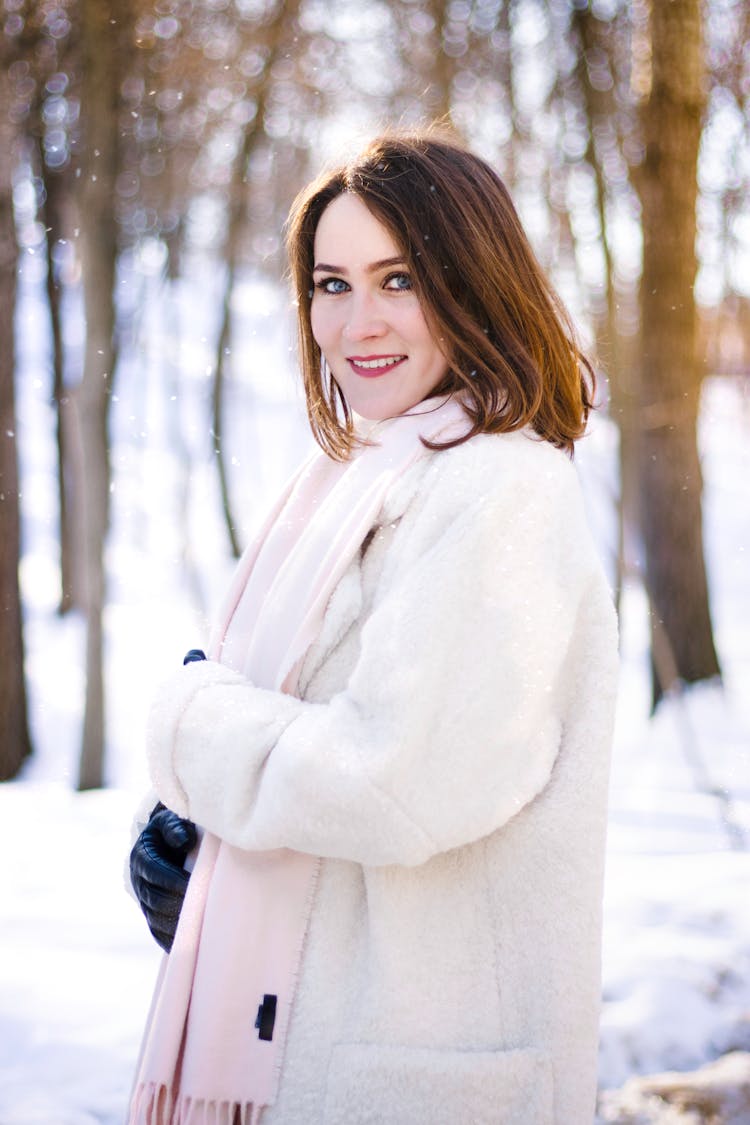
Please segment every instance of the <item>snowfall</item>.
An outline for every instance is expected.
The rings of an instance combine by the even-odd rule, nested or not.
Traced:
[[[0,785],[0,850],[3,874],[0,901],[0,1125],[118,1125],[123,1121],[140,1035],[161,956],[123,882],[133,811],[147,787],[142,734],[150,696],[188,648],[204,643],[211,612],[231,571],[206,420],[217,301],[206,291],[198,303],[161,282],[157,251],[122,281],[139,289],[131,298],[112,418],[113,524],[107,547],[109,599],[105,622],[108,695],[106,789],[75,792],[84,689],[82,620],[76,614],[58,617],[53,427],[43,314],[32,296],[40,276],[30,259],[21,277],[18,446],[22,461],[23,560],[20,571],[26,618],[26,661],[34,752],[17,781]],[[699,433],[705,481],[704,527],[716,639],[723,667],[723,685],[707,684],[675,696],[650,715],[647,610],[634,559],[621,604],[622,670],[613,760],[605,901],[600,1086],[617,1087],[633,1074],[692,1068],[733,1048],[750,1049],[750,507],[750,386],[738,379],[711,378],[703,391]],[[233,355],[228,407],[231,485],[245,540],[268,500],[308,448],[301,398],[291,373],[291,327],[283,296],[248,282],[235,296],[243,336]],[[616,448],[614,425],[601,412],[579,448],[577,463],[605,568],[612,575]],[[81,338],[69,327],[69,352],[80,352]]]

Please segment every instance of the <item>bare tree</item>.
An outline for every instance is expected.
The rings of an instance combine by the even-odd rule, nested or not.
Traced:
[[[618,170],[626,167],[616,122],[621,113],[617,77],[617,37],[621,32],[614,23],[597,19],[589,7],[576,7],[570,17],[578,62],[570,77],[586,118],[587,144],[584,159],[592,169],[596,192],[596,208],[604,270],[604,306],[592,311],[598,354],[607,373],[609,384],[609,411],[619,430],[619,470],[618,541],[615,571],[615,601],[619,610],[629,554],[637,539],[639,526],[637,449],[639,360],[637,333],[622,334],[620,320],[620,303],[635,304],[634,284],[625,295],[616,278],[616,259],[609,213],[612,202],[612,189],[606,170],[614,161]]]
[[[0,781],[14,777],[31,749],[27,718],[21,604],[18,573],[20,544],[19,485],[17,454],[14,382],[15,374],[14,323],[18,250],[15,231],[12,186],[13,160],[16,138],[11,109],[12,93],[6,58],[0,58],[0,172],[0,653]]]
[[[225,271],[220,328],[217,341],[212,396],[212,428],[225,524],[233,556],[238,559],[241,549],[231,502],[223,436],[223,411],[225,380],[225,358],[228,353],[232,334],[232,299],[242,246],[242,234],[247,222],[248,184],[248,165],[259,146],[265,141],[264,120],[273,81],[274,67],[285,52],[289,53],[295,31],[299,0],[279,0],[268,21],[260,30],[258,37],[264,51],[264,62],[253,88],[255,105],[253,114],[243,128],[229,183],[228,214],[224,249]]]
[[[556,71],[544,108],[559,124],[545,162],[558,170],[550,176],[551,192],[569,210],[572,195],[564,190],[567,175],[590,171],[602,266],[595,284],[578,279],[597,338],[601,361],[610,378],[610,413],[620,432],[620,544],[617,573],[618,590],[627,563],[640,556],[651,609],[654,702],[675,683],[700,681],[720,674],[711,627],[701,528],[701,475],[696,439],[696,424],[703,367],[693,291],[697,265],[695,246],[698,155],[706,108],[706,53],[699,5],[688,3],[618,5],[608,16],[587,6],[550,1],[536,6],[541,19],[545,12],[549,30],[541,40]],[[622,271],[612,215],[633,214],[634,191],[639,198],[644,247],[640,284],[636,285],[633,261]],[[590,202],[581,249],[591,244],[592,210]]]
[[[643,265],[640,294],[642,366],[639,449],[641,519],[646,558],[646,581],[652,609],[652,648],[657,673],[654,684],[655,700],[677,680],[691,683],[721,674],[713,639],[703,548],[701,503],[702,481],[696,430],[703,367],[697,345],[697,320],[695,307],[697,163],[705,105],[706,76],[700,0],[673,0],[651,6],[651,86],[640,107],[646,155],[636,183],[642,207]]]
[[[71,508],[75,498],[70,489],[71,461],[69,442],[71,425],[70,416],[70,399],[65,385],[62,307],[62,287],[53,249],[62,242],[65,235],[64,211],[69,188],[68,177],[49,169],[40,152],[40,168],[44,195],[41,211],[46,233],[45,241],[47,261],[46,291],[52,344],[52,395],[56,410],[57,483],[59,520],[60,595],[59,611],[62,615],[73,607],[80,592],[77,588],[75,570],[74,520]]]
[[[86,597],[86,696],[79,780],[80,790],[102,785],[105,730],[103,615],[105,596],[104,546],[108,527],[110,476],[108,444],[108,416],[115,359],[115,273],[117,252],[114,207],[118,166],[118,101],[127,4],[122,0],[103,5],[97,0],[82,0],[82,104],[84,136],[81,183],[81,250],[86,328],[84,367],[80,385],[76,388],[75,403],[83,453],[84,478],[82,482],[84,533],[83,547]]]

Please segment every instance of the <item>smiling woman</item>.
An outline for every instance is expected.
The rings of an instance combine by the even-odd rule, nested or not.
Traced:
[[[312,306],[320,292],[313,282],[315,264],[367,266],[360,244],[366,229],[394,257],[392,287],[408,287],[417,297],[434,343],[446,361],[443,377],[429,394],[459,393],[472,425],[460,441],[482,432],[508,432],[527,426],[551,444],[570,451],[582,433],[593,401],[594,378],[591,366],[579,348],[570,319],[536,260],[505,185],[487,164],[454,142],[431,134],[430,138],[398,136],[375,142],[351,163],[322,174],[298,197],[289,219],[288,247],[299,312],[300,355],[312,430],[321,446],[334,457],[346,457],[354,446],[353,410],[339,382],[345,368],[335,366],[312,323]],[[320,239],[345,223],[351,240],[340,248],[347,261],[320,259]],[[326,292],[347,291],[348,279],[333,269]]]
[[[446,376],[448,362],[428,325],[401,252],[389,231],[375,218],[358,196],[346,192],[331,202],[322,215],[315,234],[314,293],[311,308],[311,328],[316,341],[347,404],[353,412],[371,421],[399,416],[429,396]]]
[[[590,372],[564,312],[536,263],[509,197],[493,169],[452,140],[428,134],[382,136],[348,165],[325,174],[299,196],[288,230],[309,419],[321,450],[299,470],[242,560],[209,642],[209,660],[193,660],[157,693],[147,742],[156,807],[133,847],[131,872],[150,929],[167,952],[146,1034],[129,1119],[138,1125],[591,1125],[595,1090],[603,852],[609,751],[616,677],[614,612],[584,518],[577,479],[567,454],[584,428],[592,394]],[[191,876],[180,865],[194,835],[193,821],[202,836]],[[355,415],[373,422],[362,437]]]

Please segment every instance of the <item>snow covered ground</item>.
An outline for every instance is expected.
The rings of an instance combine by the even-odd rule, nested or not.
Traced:
[[[215,503],[209,458],[200,452],[195,402],[182,410],[189,457],[180,467],[153,419],[152,383],[122,377],[114,457],[116,518],[109,549],[112,600],[106,618],[109,701],[108,789],[77,795],[75,762],[83,691],[81,621],[55,617],[54,516],[51,450],[36,444],[24,455],[25,554],[22,575],[28,615],[27,658],[36,753],[19,781],[0,786],[0,853],[4,857],[0,911],[0,1125],[118,1125],[122,1121],[141,1030],[160,956],[122,882],[132,810],[145,785],[141,725],[153,685],[205,636],[206,618],[229,569]],[[668,702],[649,720],[645,604],[638,584],[628,584],[622,604],[623,666],[613,771],[607,885],[600,1076],[603,1087],[618,1085],[630,1074],[691,1067],[732,1047],[750,1048],[750,526],[750,395],[739,383],[714,380],[706,386],[701,432],[706,474],[706,530],[717,640],[725,668],[725,690],[710,685]],[[235,441],[247,460],[234,466],[234,484],[248,523],[304,450],[304,425],[290,385],[269,389],[267,382],[235,391],[256,409],[234,410]],[[611,538],[612,431],[601,419],[579,460],[604,553]],[[22,396],[19,430],[31,432],[47,409],[44,386],[30,374]],[[180,497],[189,504],[187,525],[170,513]],[[197,386],[205,357],[190,351]],[[24,360],[33,374],[33,348]],[[194,579],[184,578],[186,560]]]

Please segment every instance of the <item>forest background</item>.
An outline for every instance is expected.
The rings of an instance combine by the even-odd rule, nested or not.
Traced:
[[[680,744],[730,851],[747,853],[747,743],[735,738],[734,787],[716,783],[696,759],[685,700],[692,686],[747,683],[748,650],[736,622],[725,650],[717,643],[712,607],[718,590],[706,562],[699,425],[711,387],[746,425],[750,362],[750,6],[736,0],[339,0],[3,0],[0,45],[0,696],[0,780],[33,778],[35,761],[58,755],[66,783],[83,792],[142,780],[142,748],[122,752],[123,716],[139,709],[154,667],[164,674],[204,630],[226,576],[268,498],[306,449],[303,405],[294,381],[294,317],[284,275],[282,226],[292,197],[321,164],[385,124],[448,123],[499,170],[511,191],[539,257],[570,307],[597,362],[601,401],[587,459],[599,478],[589,485],[605,561],[619,608],[629,596],[642,614],[649,707],[672,703],[683,717]],[[130,646],[127,666],[115,643],[124,610],[143,630],[141,652]],[[736,569],[748,565],[742,537],[731,544]]]

